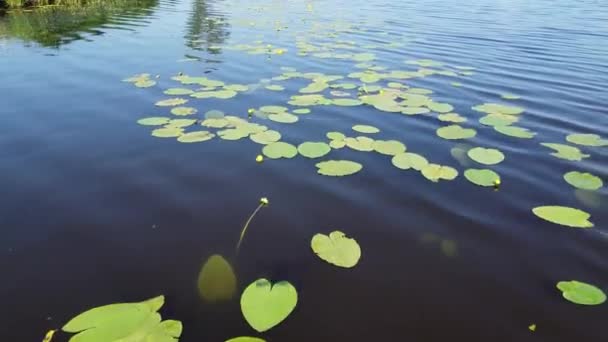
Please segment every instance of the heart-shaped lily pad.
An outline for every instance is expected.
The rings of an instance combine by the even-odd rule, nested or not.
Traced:
[[[495,126],[494,129],[498,132],[505,135],[518,138],[529,139],[533,138],[533,137],[537,134],[528,130],[528,129],[515,126]]]
[[[263,339],[255,337],[241,336],[243,337],[236,337],[228,340],[225,342],[266,342]]]
[[[413,153],[402,153],[394,156],[391,161],[394,166],[400,169],[405,170],[412,168],[415,170],[420,171],[429,164],[426,158],[420,155]]]
[[[564,174],[564,179],[570,184],[575,187],[579,189],[590,190],[595,190],[600,189],[603,185],[602,179],[590,173],[584,173],[576,171],[572,171]]]
[[[580,161],[585,158],[588,158],[590,155],[582,153],[579,148],[563,144],[555,143],[541,143],[541,145],[552,149],[556,152],[550,154],[558,158],[573,161]]]
[[[435,164],[427,164],[421,171],[422,175],[429,180],[433,182],[437,182],[440,180],[451,180],[455,179],[458,175],[458,171],[452,167]]]
[[[399,141],[393,140],[376,140],[373,144],[373,149],[377,152],[385,155],[394,156],[406,152],[406,146]]]
[[[495,172],[491,170],[487,169],[467,169],[464,173],[465,178],[476,185],[488,187],[496,185],[500,179],[499,175]]]
[[[439,137],[450,140],[471,138],[477,135],[475,129],[470,129],[464,128],[458,125],[449,125],[451,126],[442,127],[437,129],[436,133]]]
[[[358,262],[361,256],[361,249],[357,242],[351,238],[347,238],[343,232],[339,231],[333,231],[329,235],[319,234],[314,235],[311,242],[311,246],[315,254],[327,262],[340,267],[349,268],[354,267]]]
[[[608,139],[602,139],[599,135],[593,134],[571,134],[566,137],[567,141],[578,145],[598,147],[604,146],[608,146]]]
[[[587,283],[572,280],[570,281],[562,281],[558,282],[556,287],[562,292],[563,297],[567,300],[576,304],[587,305],[599,305],[605,302],[607,298],[605,293],[602,290],[595,286]]]
[[[277,142],[271,143],[267,145],[262,149],[262,153],[268,157],[272,159],[287,158],[294,158],[297,154],[297,148],[293,145],[283,142],[279,141]]]
[[[246,321],[249,323],[252,328],[259,332],[263,332],[268,330],[277,325],[287,318],[297,305],[298,297],[296,289],[287,281],[280,281],[272,285],[270,281],[262,278],[257,280],[248,286],[242,294],[240,303],[242,312]]]
[[[323,142],[304,142],[298,146],[298,152],[303,156],[309,158],[318,158],[324,156],[329,153],[331,149],[329,145]]]
[[[503,161],[505,157],[503,153],[499,150],[495,149],[478,147],[476,147],[469,150],[467,154],[471,159],[479,163],[486,165],[494,165],[499,163]]]
[[[228,261],[222,256],[218,254],[214,254],[207,259],[202,268],[199,274],[197,283],[200,297],[207,302],[217,302],[230,300],[236,292],[236,276],[232,267]]]
[[[535,215],[545,220],[557,224],[577,228],[590,228],[595,225],[589,221],[590,216],[587,212],[573,208],[561,206],[540,206],[542,207],[537,207],[532,210]]]

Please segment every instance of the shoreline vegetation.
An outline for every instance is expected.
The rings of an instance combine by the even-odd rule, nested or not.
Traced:
[[[0,10],[29,8],[45,6],[77,6],[97,4],[104,4],[110,1],[104,0],[0,0]]]

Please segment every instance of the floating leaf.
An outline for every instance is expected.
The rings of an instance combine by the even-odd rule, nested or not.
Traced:
[[[265,87],[265,88],[272,91],[283,91],[285,88],[283,86],[279,85],[269,85]]]
[[[424,168],[429,164],[426,158],[420,155],[413,153],[402,153],[394,156],[391,161],[394,166],[400,169],[407,170],[411,168],[416,169],[414,170],[420,171]]]
[[[299,120],[298,116],[288,113],[278,113],[276,114],[272,114],[268,115],[268,119],[269,119],[276,122],[283,123],[294,123],[298,121],[300,121]]]
[[[138,124],[148,126],[157,126],[167,124],[170,120],[170,118],[164,117],[147,117],[149,118],[144,118],[137,121]]]
[[[452,180],[456,178],[458,174],[458,171],[448,166],[444,166],[436,164],[427,164],[421,171],[422,175],[426,178],[434,182],[438,182],[440,180]]]
[[[587,212],[573,208],[561,206],[540,206],[542,207],[537,207],[532,210],[535,215],[543,219],[556,224],[577,228],[589,228],[594,226],[594,224],[588,220],[591,216]]]
[[[148,88],[153,86],[156,85],[156,81],[148,79],[144,80],[140,80],[134,83],[135,86],[139,88]]]
[[[513,100],[520,99],[520,96],[514,94],[506,93],[501,95],[501,98],[509,100]]]
[[[152,131],[152,136],[163,138],[178,137],[183,134],[183,129],[178,127],[162,127],[164,128],[159,128]]]
[[[468,120],[456,113],[448,113],[446,114],[442,114],[438,115],[438,119],[441,121],[447,122],[460,123],[465,122]]]
[[[237,284],[236,276],[232,267],[228,261],[223,256],[216,254],[209,257],[204,264],[199,274],[197,283],[200,297],[207,302],[217,302],[230,300],[235,295]]]
[[[137,83],[136,82],[149,79],[151,75],[148,73],[143,73],[141,74],[137,74],[126,79],[121,80],[124,82],[135,83]]]
[[[236,128],[232,129],[228,129],[219,131],[217,133],[220,138],[224,140],[230,140],[232,141],[241,139],[249,136],[249,132],[240,128]]]
[[[287,107],[279,106],[262,106],[261,108],[260,106],[260,111],[271,114],[275,114],[282,113],[286,112],[288,109]]]
[[[286,158],[294,158],[297,154],[297,148],[291,144],[279,141],[277,142],[271,143],[267,145],[262,149],[262,153],[269,158],[273,159]]]
[[[346,237],[344,233],[340,231],[333,231],[329,235],[319,234],[314,235],[311,242],[311,247],[315,254],[325,261],[336,266],[347,268],[352,268],[357,264],[361,256],[361,250],[356,240]]]
[[[567,145],[555,143],[542,143],[540,144],[556,151],[550,154],[559,158],[568,160],[573,161],[580,161],[585,158],[587,158],[591,155],[583,154],[579,148]]]
[[[301,115],[305,114],[309,114],[311,112],[310,109],[306,108],[299,108],[301,109],[297,109],[293,110],[293,113]]]
[[[585,305],[600,305],[606,301],[606,294],[602,290],[595,286],[590,284],[574,280],[569,281],[562,281],[558,282],[556,287],[562,292],[563,297],[567,300],[576,304]]]
[[[472,107],[473,110],[487,113],[494,114],[517,115],[523,113],[524,109],[520,107],[505,105],[493,103],[485,103],[483,104]]]
[[[599,135],[593,134],[571,134],[566,137],[566,141],[579,145],[597,147],[608,146],[608,140],[602,139]]]
[[[207,91],[203,91],[194,93],[189,96],[200,99],[210,98],[227,99],[231,98],[239,94],[235,91],[227,89],[223,89],[225,90]]]
[[[519,127],[513,126],[495,126],[494,128],[497,132],[513,137],[528,139],[532,138],[537,134],[533,132],[532,132],[527,129]]]
[[[356,138],[350,138],[352,137],[345,138],[346,145],[352,149],[359,151],[370,152],[368,151],[373,151],[373,148],[374,140],[370,138],[361,136]]]
[[[338,149],[342,148],[346,146],[346,141],[344,140],[331,140],[329,144],[330,147],[334,149]]]
[[[465,178],[471,182],[477,185],[486,187],[495,186],[500,179],[500,176],[495,172],[491,170],[487,169],[467,169],[464,173]]]
[[[239,92],[243,92],[249,90],[249,86],[240,84],[233,84],[229,85],[225,85],[224,88],[225,89],[234,91]]]
[[[328,139],[333,140],[342,140],[346,138],[346,137],[343,133],[339,132],[328,132],[326,135]]]
[[[362,165],[356,162],[345,160],[331,160],[317,163],[316,166],[318,169],[318,173],[323,175],[330,176],[345,176],[354,174],[358,172],[362,169]]]
[[[428,113],[431,111],[427,108],[421,107],[406,107],[408,108],[403,108],[401,111],[401,113],[408,115],[416,115]]]
[[[489,114],[479,119],[479,122],[484,125],[497,127],[498,126],[507,126],[512,124],[518,121],[518,117],[517,116],[501,114]]]
[[[155,103],[156,106],[176,106],[184,104],[188,102],[188,100],[187,99],[179,98],[172,98],[170,99],[162,100]]]
[[[250,325],[254,329],[259,332],[263,332],[268,330],[277,325],[287,318],[297,305],[298,297],[296,289],[287,281],[276,282],[273,286],[267,279],[258,279],[247,287],[242,294],[240,303],[242,312],[245,319]]]
[[[190,89],[184,88],[171,88],[164,91],[164,94],[174,96],[185,95],[189,95],[193,93],[194,91]]]
[[[371,134],[380,132],[381,131],[377,128],[373,126],[367,125],[356,125],[352,127],[353,130],[358,132],[363,133]]]
[[[334,105],[341,106],[357,106],[362,104],[362,102],[360,100],[356,99],[338,98],[340,99],[333,99],[332,102]]]
[[[242,337],[238,337],[225,341],[228,342],[267,342],[261,338],[244,336]]]
[[[427,102],[427,106],[431,111],[439,113],[447,113],[453,111],[454,108],[450,104],[444,103],[429,102],[428,104]]]
[[[266,130],[268,131],[259,132],[251,135],[250,138],[253,141],[260,144],[264,144],[264,145],[276,142],[280,140],[281,136],[282,135],[278,132],[273,130]]]
[[[571,185],[579,189],[590,190],[595,190],[600,189],[603,185],[602,179],[590,173],[584,173],[576,171],[572,171],[567,173],[563,176],[566,181]]]
[[[329,145],[323,142],[304,142],[298,146],[298,152],[303,156],[309,158],[318,158],[324,156],[329,153],[331,149]]]
[[[385,155],[389,155],[394,156],[405,152],[406,148],[404,144],[399,141],[393,140],[376,140],[373,144],[373,149],[377,152]]]
[[[328,88],[329,86],[327,83],[323,82],[314,82],[299,90],[300,93],[317,93],[322,91]]]
[[[471,138],[476,136],[476,132],[474,129],[470,129],[464,128],[458,125],[452,125],[443,127],[437,129],[436,134],[440,137],[446,139],[452,140],[457,139],[464,139]]]
[[[175,107],[171,109],[171,113],[175,115],[182,116],[191,115],[197,113],[197,111],[195,108],[189,107]]]
[[[169,123],[164,127],[169,128],[183,128],[188,127],[195,124],[198,121],[195,119],[173,119],[169,121]]]
[[[488,149],[480,147],[476,147],[469,150],[467,154],[473,160],[479,163],[486,165],[494,165],[500,163],[505,159],[504,154],[500,150],[488,148]]]
[[[191,143],[202,142],[210,140],[216,135],[208,131],[194,131],[196,132],[191,132],[185,133],[181,135],[177,138],[178,141],[184,143]]]
[[[210,118],[202,121],[200,125],[211,128],[222,128],[226,127],[230,125],[230,123],[227,119],[223,118]]]

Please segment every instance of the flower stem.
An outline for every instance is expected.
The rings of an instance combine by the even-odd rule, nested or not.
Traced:
[[[249,218],[246,222],[241,232],[239,240],[236,247],[236,254],[238,255],[240,247],[244,238],[247,229],[249,225],[254,217],[258,212],[265,204],[262,201],[258,206],[253,212]]]

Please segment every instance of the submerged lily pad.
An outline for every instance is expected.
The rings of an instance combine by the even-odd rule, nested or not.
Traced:
[[[394,156],[391,161],[394,166],[398,168],[403,170],[407,170],[411,168],[415,170],[420,171],[424,168],[429,164],[426,158],[418,154],[412,153],[402,153]]]
[[[476,147],[469,150],[467,154],[473,160],[479,163],[486,165],[494,165],[500,163],[505,159],[504,154],[500,150],[488,148],[488,149],[480,147]]]
[[[385,155],[389,155],[394,156],[405,152],[406,148],[404,144],[399,141],[393,140],[376,140],[373,144],[373,149],[377,152]]]
[[[228,261],[222,256],[218,254],[214,254],[207,259],[200,272],[197,281],[199,293],[202,299],[208,302],[217,302],[230,300],[234,297],[237,288],[237,284],[236,276],[232,267]]]
[[[545,220],[557,224],[577,228],[589,228],[595,225],[589,221],[590,216],[587,212],[573,208],[561,206],[540,206],[542,207],[537,207],[532,210],[535,215]]]
[[[471,182],[477,185],[487,187],[494,186],[500,180],[500,176],[495,172],[491,170],[487,169],[467,169],[464,173],[465,178]]]
[[[315,254],[325,261],[336,266],[347,268],[352,268],[357,264],[361,256],[361,250],[359,244],[353,238],[347,238],[343,232],[339,231],[332,231],[329,235],[319,234],[314,235],[311,242],[311,247]]]
[[[579,189],[590,190],[595,190],[600,189],[603,185],[602,179],[590,173],[584,173],[576,171],[572,171],[567,173],[563,176],[566,181],[571,185]]]
[[[179,98],[170,98],[172,99],[167,99],[159,101],[154,104],[157,106],[162,106],[160,107],[167,106],[176,106],[184,104],[188,102],[188,100],[187,99]]]
[[[170,120],[170,118],[164,117],[147,117],[149,118],[144,118],[137,121],[138,124],[148,126],[156,126],[163,125],[167,124]]]
[[[331,149],[329,145],[323,142],[304,142],[298,146],[298,152],[303,156],[309,158],[318,158],[324,156],[329,153]]]
[[[175,115],[182,116],[191,115],[197,113],[197,111],[195,108],[189,107],[175,107],[171,109],[171,113]]]
[[[529,129],[513,126],[495,126],[494,128],[497,132],[513,137],[528,139],[532,138],[537,134],[528,130]]]
[[[260,144],[264,144],[264,145],[276,142],[280,140],[282,135],[278,132],[273,130],[267,130],[265,131],[259,132],[251,135],[250,138],[253,141]]]
[[[288,158],[292,158],[296,156],[298,152],[295,146],[285,142],[278,141],[278,142],[271,143],[267,145],[262,149],[262,153],[269,158],[273,159]]]
[[[353,130],[358,132],[363,133],[371,134],[380,132],[381,131],[377,128],[373,126],[367,125],[356,125],[352,127]]]
[[[585,158],[587,158],[591,155],[583,154],[579,148],[567,145],[555,143],[542,143],[540,144],[556,151],[550,154],[556,157],[572,161],[580,161]]]
[[[602,139],[599,135],[593,134],[571,134],[566,137],[566,141],[579,145],[597,147],[608,146],[608,140]]]
[[[245,319],[253,329],[259,332],[267,331],[280,323],[288,317],[297,305],[298,297],[296,289],[288,281],[280,281],[273,284],[266,279],[258,279],[247,287],[242,294],[240,303],[242,312]]]
[[[440,180],[451,180],[455,179],[458,175],[458,171],[452,167],[439,165],[440,164],[427,164],[421,171],[422,175],[429,180],[433,182],[437,182]]]
[[[583,305],[600,305],[606,301],[606,294],[602,290],[595,286],[590,284],[574,280],[569,281],[562,281],[558,282],[556,287],[562,292],[562,296],[567,300],[573,303]]]
[[[346,176],[354,174],[358,172],[362,169],[362,165],[356,162],[345,160],[331,160],[317,163],[316,166],[318,169],[318,173],[323,175],[330,176]]]
[[[210,140],[216,135],[208,131],[195,131],[193,132],[184,133],[177,138],[178,141],[184,143],[190,143],[203,142],[209,140]]]
[[[436,133],[439,137],[450,140],[471,138],[476,136],[476,131],[473,129],[464,128],[458,125],[452,125],[443,127],[437,129]]]
[[[157,312],[164,304],[164,295],[141,302],[135,303],[120,303],[107,305],[91,309],[71,319],[62,329],[65,332],[78,334],[69,339],[72,341],[87,342],[100,341],[109,342],[132,341],[177,341],[183,331],[181,322],[173,320],[162,321],[161,315]]]

